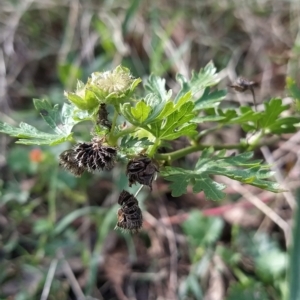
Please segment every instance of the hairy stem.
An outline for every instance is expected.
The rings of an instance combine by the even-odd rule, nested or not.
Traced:
[[[254,105],[255,111],[257,112],[256,100],[255,93],[253,87],[250,87],[250,90],[252,94]]]
[[[115,128],[118,116],[118,112],[115,108],[112,122],[111,131],[112,132],[116,131],[115,130]]]
[[[57,170],[58,172],[57,166],[53,168],[53,173],[51,174],[50,189],[48,196],[48,218],[50,222],[54,225],[56,221],[56,201],[57,183]]]
[[[149,157],[153,157],[155,154],[158,147],[160,143],[160,139],[157,138],[154,143],[150,148],[149,155]]]
[[[134,126],[131,127],[127,128],[121,131],[114,136],[117,139],[121,137],[125,136],[132,133],[138,129]]]
[[[279,137],[275,137],[267,141],[264,141],[248,145],[241,143],[237,144],[217,145],[204,144],[194,145],[172,152],[164,154],[157,154],[153,157],[158,160],[172,161],[184,157],[189,154],[206,149],[207,148],[212,147],[216,150],[229,149],[227,150],[233,149],[242,150],[246,151],[251,149],[252,150],[262,147],[262,146],[271,145],[275,143],[279,140]]]
[[[195,145],[182,149],[172,152],[164,154],[157,154],[156,153],[155,158],[159,160],[164,160],[171,161],[176,160],[194,152],[195,152],[206,149],[207,148],[212,147],[216,150],[227,149],[240,149],[244,147],[245,146],[241,144],[223,145],[213,145],[201,144],[199,145]]]
[[[107,137],[107,139],[110,145],[115,146],[117,143],[118,137],[115,135],[114,134],[117,121],[118,116],[118,112],[115,108],[114,113],[110,133]]]

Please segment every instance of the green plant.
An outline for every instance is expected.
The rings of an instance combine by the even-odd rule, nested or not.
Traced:
[[[233,275],[229,284],[228,294],[226,299],[230,300],[247,299],[251,300],[262,299],[287,299],[287,290],[288,284],[285,280],[285,276],[287,269],[287,253],[281,250],[276,240],[265,233],[257,233],[242,229],[238,227],[234,228],[231,238],[231,245],[225,245],[218,242],[224,228],[224,224],[223,219],[216,217],[207,217],[197,210],[189,212],[189,217],[182,225],[183,230],[188,239],[190,252],[190,259],[192,263],[189,274],[181,284],[179,291],[180,299],[186,299],[187,296],[192,296],[196,299],[203,299],[203,287],[210,277],[211,273],[216,272],[225,275],[227,266],[229,267]],[[296,283],[296,278],[294,281],[294,289],[298,289]],[[297,299],[295,294],[292,299]]]
[[[18,138],[17,143],[29,145],[57,145],[68,141],[74,145],[60,154],[59,161],[62,166],[76,176],[80,176],[85,172],[93,172],[97,170],[111,170],[117,161],[126,161],[130,185],[137,182],[149,186],[151,190],[157,172],[169,182],[173,196],[179,196],[186,192],[187,186],[191,184],[195,193],[203,191],[208,199],[219,200],[226,196],[223,192],[225,185],[215,181],[213,175],[220,175],[273,192],[281,192],[280,187],[274,182],[269,180],[272,175],[268,165],[262,164],[262,160],[251,160],[253,154],[251,150],[274,141],[274,137],[284,133],[295,132],[300,120],[298,116],[281,116],[282,112],[287,111],[289,106],[283,104],[281,99],[277,98],[264,102],[264,110],[259,111],[243,105],[237,109],[221,107],[220,104],[225,97],[226,91],[213,88],[219,81],[215,66],[211,62],[198,72],[194,72],[190,80],[178,73],[177,79],[181,87],[178,93],[174,95],[172,90],[166,90],[164,79],[151,75],[144,85],[144,97],[138,98],[136,91],[141,80],[133,78],[128,69],[120,66],[111,71],[92,73],[86,84],[78,80],[76,92],[64,92],[69,103],[64,103],[60,111],[59,105],[52,106],[48,101],[34,99],[34,106],[54,133],[42,132],[29,124],[21,123],[17,128],[1,122],[0,131],[14,137]],[[211,132],[237,123],[246,133],[253,133],[250,139],[241,139],[239,143],[230,145],[202,143],[202,139]],[[73,126],[85,121],[94,123],[90,141],[80,142],[74,137]],[[172,166],[172,162],[201,149],[202,152],[193,170],[188,170]],[[165,152],[161,150],[171,146],[171,142],[181,137],[186,137],[190,145],[177,151]],[[205,122],[214,122],[215,126],[208,130],[202,130],[198,125]],[[124,207],[124,201],[119,198],[119,202],[128,214],[134,214],[130,205]],[[241,152],[233,156],[226,156],[226,149],[235,149]],[[119,222],[126,229],[133,229],[127,227],[126,222]],[[118,218],[127,218],[121,213]]]

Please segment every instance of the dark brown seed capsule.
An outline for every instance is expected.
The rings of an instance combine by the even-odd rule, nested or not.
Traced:
[[[94,139],[91,143],[80,143],[75,146],[74,150],[75,154],[75,158],[79,165],[88,171],[91,172],[101,169],[110,170],[115,166],[115,160],[117,152],[116,148],[108,146],[104,146],[98,139]]]
[[[119,228],[130,231],[130,232],[135,233],[139,231],[142,227],[143,222],[143,218],[141,210],[139,207],[137,199],[131,194],[127,191],[123,190],[119,197],[118,202],[121,206],[117,213],[118,217],[118,221],[115,228]]]
[[[100,125],[109,129],[111,129],[112,124],[111,123],[108,119],[108,113],[106,108],[106,104],[102,103],[101,103],[98,111],[97,122]]]
[[[61,153],[59,157],[59,165],[70,172],[74,175],[77,176],[81,176],[84,172],[85,170],[86,169],[81,166],[78,163],[75,158],[75,153],[73,149],[68,149]]]
[[[253,81],[249,81],[249,80],[242,77],[238,77],[235,83],[230,85],[230,87],[234,88],[236,91],[241,92],[245,92],[247,90],[254,89],[252,88],[258,86],[258,83]]]
[[[129,186],[136,183],[137,182],[141,184],[149,186],[152,191],[152,183],[155,177],[157,171],[158,172],[159,171],[157,166],[150,158],[146,157],[140,157],[129,161],[128,165],[127,166],[126,175],[128,176],[129,180]]]

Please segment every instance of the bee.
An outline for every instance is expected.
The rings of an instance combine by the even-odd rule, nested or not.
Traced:
[[[143,220],[142,212],[135,197],[127,191],[123,190],[120,195],[118,200],[118,204],[122,207],[118,210],[117,215],[118,221],[115,228],[119,228],[130,231],[130,232],[135,233],[136,233],[142,228]]]
[[[250,80],[243,78],[245,77],[238,77],[235,83],[230,85],[230,87],[234,88],[236,91],[241,92],[245,92],[246,90],[250,90],[258,86],[258,83],[253,81],[248,81]]]
[[[255,96],[254,87],[257,87],[258,85],[258,83],[253,81],[251,81],[242,77],[238,77],[235,83],[230,85],[229,86],[233,88],[237,91],[240,92],[244,92],[248,90],[250,90],[252,94],[254,105],[255,110],[257,110],[256,107],[256,100]]]

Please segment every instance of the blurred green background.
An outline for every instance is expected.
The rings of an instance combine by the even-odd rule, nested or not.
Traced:
[[[144,214],[144,229],[137,235],[124,234],[113,230],[116,222],[117,198],[120,191],[128,186],[122,165],[110,173],[86,174],[79,180],[58,167],[58,156],[68,145],[52,147],[31,147],[14,144],[14,140],[0,134],[0,299],[109,299],[167,299],[242,300],[289,299],[286,278],[290,232],[284,232],[258,209],[248,204],[244,191],[237,192],[229,186],[226,199],[218,203],[206,201],[202,194],[172,198],[166,183],[159,179],[152,195],[145,189],[138,195]],[[220,73],[220,87],[225,87],[238,76],[242,75],[260,83],[257,98],[258,103],[275,96],[282,97],[288,105],[292,100],[285,94],[285,77],[290,76],[300,83],[300,2],[296,0],[238,0],[184,1],[171,0],[157,1],[136,0],[130,1],[2,0],[0,6],[0,119],[12,125],[23,121],[47,131],[32,104],[32,98],[48,99],[54,104],[62,104],[65,100],[62,92],[74,90],[77,79],[86,81],[91,72],[112,69],[120,64],[129,68],[134,76],[144,79],[152,73],[166,78],[167,88],[178,90],[175,80],[176,72],[190,78],[192,70],[198,70],[212,59]],[[250,192],[264,202],[268,203],[273,211],[290,225],[293,212],[286,200],[294,195],[299,185],[299,134],[286,136],[276,144],[255,153],[276,165],[278,183],[283,183],[288,193],[276,195],[251,188]],[[234,143],[244,136],[238,128],[230,127],[211,137],[221,143]],[[229,89],[226,101],[234,106],[253,101],[250,94],[238,95]],[[76,128],[76,134],[82,140],[89,140],[91,124],[87,123]],[[191,166],[197,157],[194,153],[178,163]],[[184,146],[184,140],[172,145],[176,150]],[[134,192],[139,187],[132,187],[129,191]]]

